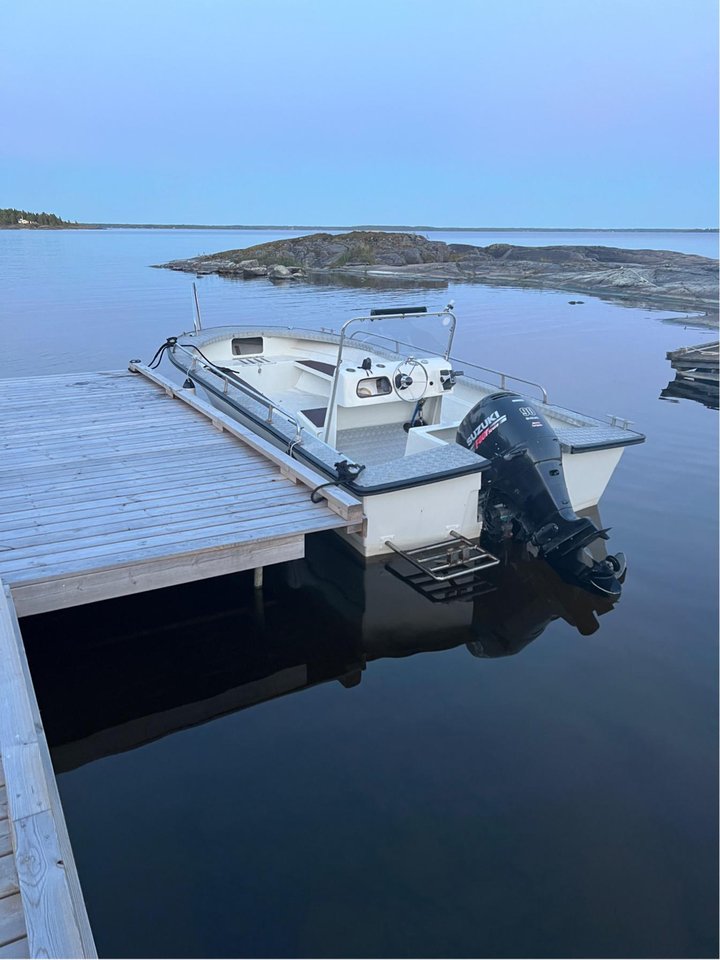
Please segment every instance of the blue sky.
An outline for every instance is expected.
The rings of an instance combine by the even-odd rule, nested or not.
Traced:
[[[50,210],[79,221],[191,223],[338,224],[366,223],[538,227],[717,227],[717,16],[715,0],[417,0],[301,0],[204,0],[121,0],[6,0],[0,7],[0,131],[0,206]]]

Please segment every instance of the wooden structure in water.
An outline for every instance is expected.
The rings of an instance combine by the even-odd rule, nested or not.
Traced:
[[[362,506],[353,496],[333,486],[324,486],[322,503],[312,503],[309,492],[326,479],[220,413],[195,395],[138,364],[126,371],[0,381],[0,889],[0,957],[88,957],[97,956],[21,635],[18,617],[250,569],[303,557],[306,534],[329,529],[354,529],[362,520]]]
[[[675,372],[675,378],[661,391],[660,398],[676,402],[680,399],[688,399],[696,401],[711,409],[718,409],[720,381],[719,375],[720,343],[716,342],[686,347],[668,352],[666,356]]]
[[[679,375],[695,380],[702,380],[718,383],[718,373],[720,357],[720,342],[716,341],[707,344],[685,347],[669,352],[665,355]]]

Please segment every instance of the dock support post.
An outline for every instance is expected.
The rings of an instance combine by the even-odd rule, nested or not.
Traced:
[[[253,585],[256,590],[262,589],[263,585],[263,567],[259,567],[254,569],[254,580]]]

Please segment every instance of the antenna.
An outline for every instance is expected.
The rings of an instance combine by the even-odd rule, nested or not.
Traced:
[[[201,316],[196,283],[193,281],[192,285],[193,289],[195,311],[194,320],[194,332],[199,333],[202,328]]]

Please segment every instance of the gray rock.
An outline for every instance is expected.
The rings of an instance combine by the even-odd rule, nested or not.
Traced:
[[[276,264],[268,268],[267,274],[270,279],[291,279],[292,274],[289,268],[283,265]]]
[[[338,235],[317,233],[160,265],[171,269],[204,274],[241,275],[247,279],[268,275],[275,281],[305,275],[331,274],[396,276],[407,279],[464,280],[497,285],[539,287],[618,298],[643,304],[695,310],[717,310],[718,290],[718,260],[669,251],[623,249],[599,246],[552,246],[536,247],[496,244],[483,247],[466,244],[447,244],[410,233],[364,230]]]

